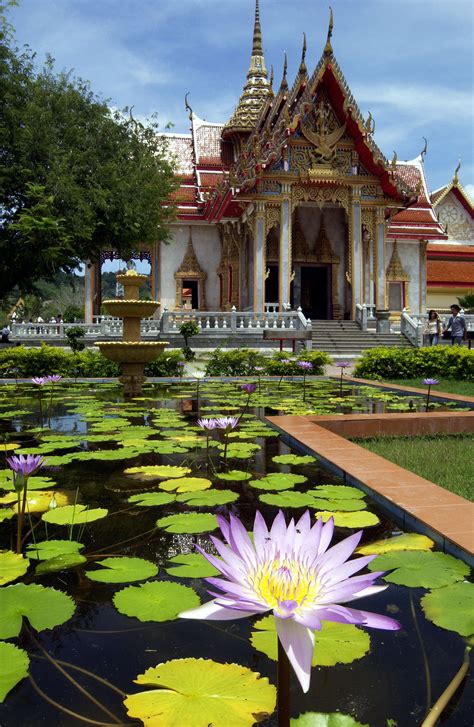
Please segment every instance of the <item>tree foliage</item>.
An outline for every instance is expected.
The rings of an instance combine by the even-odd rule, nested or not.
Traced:
[[[83,260],[97,258],[101,249],[115,249],[125,257],[136,246],[167,239],[167,225],[175,215],[172,206],[163,204],[175,187],[174,171],[165,140],[158,130],[155,118],[145,125],[134,119],[132,114],[112,111],[104,100],[95,95],[88,83],[65,72],[58,73],[50,57],[37,69],[35,55],[28,47],[18,49],[0,3],[0,250],[2,263],[0,270],[0,289],[2,296],[17,286],[21,292],[31,291],[39,278],[50,279],[60,270],[70,272]]]

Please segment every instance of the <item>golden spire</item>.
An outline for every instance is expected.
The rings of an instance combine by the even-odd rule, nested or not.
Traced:
[[[333,54],[333,51],[331,43],[331,39],[333,31],[333,12],[331,7],[329,7],[330,13],[329,25],[328,30],[326,44],[324,50],[324,55],[329,56]]]
[[[254,27],[253,39],[252,52],[252,56],[263,56],[262,42],[262,38],[260,22],[259,1],[260,0],[256,0],[255,14]]]
[[[223,136],[230,132],[250,132],[254,128],[261,110],[267,98],[271,93],[271,87],[269,83],[263,52],[260,18],[259,0],[256,0],[252,48],[249,68],[247,74],[247,80],[238,104],[231,118],[224,127]]]
[[[306,51],[307,51],[306,33],[303,33],[304,38],[303,43],[302,53],[300,65],[299,70],[299,74],[300,76],[307,75],[307,68],[305,62]]]
[[[287,54],[285,50],[284,54],[284,58],[283,75],[280,88],[280,91],[287,91],[288,89],[287,74],[287,66],[288,64],[287,59]]]
[[[453,177],[452,181],[453,185],[457,185],[459,182],[458,174],[460,170],[461,166],[461,159],[459,158],[457,167],[456,168]]]

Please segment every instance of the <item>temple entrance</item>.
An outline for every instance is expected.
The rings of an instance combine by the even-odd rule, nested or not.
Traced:
[[[265,282],[265,303],[278,304],[279,296],[279,266],[274,264],[269,264],[267,267],[269,274]]]
[[[332,318],[331,301],[331,265],[301,265],[301,307],[305,316],[313,320],[315,319],[324,320]]]
[[[195,310],[199,308],[199,290],[198,288],[199,284],[199,280],[189,280],[183,279],[183,307],[191,308]]]

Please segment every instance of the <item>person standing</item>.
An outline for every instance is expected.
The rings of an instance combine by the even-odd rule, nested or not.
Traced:
[[[451,332],[451,344],[461,346],[466,334],[466,323],[464,317],[460,315],[460,307],[456,304],[454,304],[450,307],[451,315],[449,319],[448,324],[445,330]]]
[[[1,337],[1,343],[7,343],[9,342],[10,328],[7,323],[3,328],[2,328],[0,333]]]
[[[438,313],[434,310],[430,310],[428,314],[428,319],[425,331],[425,333],[429,335],[429,342],[430,346],[437,345],[441,334],[441,322]]]

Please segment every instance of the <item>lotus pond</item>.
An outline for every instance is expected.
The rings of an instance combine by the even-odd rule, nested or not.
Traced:
[[[309,510],[312,520],[335,518],[334,543],[361,529],[363,533],[356,555],[379,554],[367,569],[386,573],[378,580],[389,588],[364,598],[362,609],[398,619],[402,629],[390,632],[326,620],[316,634],[310,690],[304,694],[294,674],[291,679],[291,727],[414,727],[420,724],[461,666],[468,639],[474,633],[472,586],[465,562],[435,551],[432,541],[422,535],[403,533],[360,490],[346,485],[313,457],[296,452],[263,419],[264,414],[316,414],[423,410],[425,398],[322,380],[262,380],[253,394],[242,390],[240,381],[184,381],[167,385],[146,384],[142,397],[126,401],[114,384],[3,385],[0,390],[1,469],[0,594],[0,722],[2,726],[148,725],[152,727],[237,727],[259,723],[265,727],[278,724],[275,709],[277,674],[277,639],[272,615],[225,621],[180,619],[177,615],[209,600],[207,579],[218,572],[194,547],[217,555],[209,535],[220,535],[216,515],[236,514],[250,531],[258,509],[269,526],[281,508],[288,520]],[[14,454],[42,455],[44,465],[28,479],[25,518],[17,551],[18,497],[6,458]],[[473,686],[464,678],[437,723],[453,727],[471,727]],[[197,424],[198,418],[228,417],[236,417],[237,426],[205,430]]]

